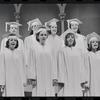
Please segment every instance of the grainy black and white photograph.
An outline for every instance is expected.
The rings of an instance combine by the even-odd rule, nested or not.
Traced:
[[[62,3],[52,4],[23,4],[0,4],[0,97],[95,97],[100,96],[100,4],[69,4],[65,3],[61,4]]]

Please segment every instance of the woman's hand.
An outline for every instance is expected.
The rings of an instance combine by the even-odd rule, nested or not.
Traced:
[[[57,79],[53,79],[53,86],[57,86],[58,82],[58,80]]]
[[[35,79],[28,79],[27,82],[30,86],[30,83],[34,88],[36,85],[37,84]]]
[[[85,92],[89,91],[89,88],[87,80],[86,82],[81,83],[81,87],[83,88]]]
[[[0,85],[0,90],[3,94],[5,90],[5,85]]]

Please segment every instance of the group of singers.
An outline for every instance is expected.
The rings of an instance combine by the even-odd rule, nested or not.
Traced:
[[[95,32],[90,33],[85,36],[81,34],[80,30],[79,29],[79,25],[83,23],[82,22],[76,18],[67,20],[68,26],[67,30],[59,36],[57,35],[58,29],[57,22],[58,24],[59,20],[55,18],[54,18],[49,21],[45,22],[44,26],[39,19],[40,18],[35,18],[37,19],[32,20],[27,23],[28,25],[28,31],[30,31],[30,35],[26,37],[25,36],[24,42],[21,38],[21,36],[19,33],[19,26],[23,26],[22,25],[16,22],[6,22],[6,31],[7,33],[3,35],[3,40],[1,41],[0,62],[0,87],[1,91],[3,94],[3,96],[25,96],[24,92],[25,90],[25,86],[32,86],[32,96],[55,96],[56,93],[58,97],[59,96],[100,96],[100,43],[99,45],[100,40],[100,36]],[[10,26],[9,31],[9,33],[7,29],[8,25]]]

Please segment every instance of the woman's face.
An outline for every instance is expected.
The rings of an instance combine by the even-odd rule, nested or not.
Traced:
[[[17,44],[17,39],[13,38],[10,38],[9,41],[9,47],[12,51],[13,48],[14,50]]]
[[[75,39],[74,34],[68,34],[67,37],[68,44],[69,48],[71,46],[73,46],[74,40]]]
[[[93,40],[91,41],[92,49],[97,49],[98,47],[98,41],[97,40]]]
[[[37,26],[40,24],[36,22],[37,23],[33,23],[31,27],[31,28],[33,31],[37,29]]]
[[[42,44],[44,44],[47,38],[47,32],[45,31],[41,31],[39,35],[39,42]]]
[[[55,36],[57,32],[57,25],[53,25],[50,27],[51,31],[51,35]]]
[[[71,29],[75,32],[77,32],[78,28],[78,24],[76,23],[71,23]]]
[[[12,25],[11,27],[10,25],[10,29],[9,32],[15,34],[18,32],[18,27],[16,25]]]

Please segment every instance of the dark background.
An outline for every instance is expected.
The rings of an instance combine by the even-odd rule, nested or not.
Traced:
[[[65,30],[67,29],[67,25],[66,20],[72,18],[77,18],[83,22],[82,26],[81,24],[80,26],[81,34],[86,35],[89,33],[93,32],[94,31],[98,33],[100,36],[100,4],[67,4],[65,10],[66,15],[65,22]],[[27,22],[36,18],[39,18],[43,24],[47,21],[51,20],[52,18],[56,18],[60,20],[60,17],[58,16],[59,12],[59,8],[58,8],[57,4],[22,4],[21,10],[20,13],[20,23],[24,26],[20,27],[20,33],[23,37],[21,38],[23,39],[30,34],[29,33],[27,30],[28,28]],[[0,4],[0,43],[2,39],[2,35],[6,33],[5,30],[5,22],[15,21],[15,17],[14,15],[15,9],[13,4]],[[59,22],[58,25],[59,32],[58,35],[62,34],[61,33],[61,22]]]

